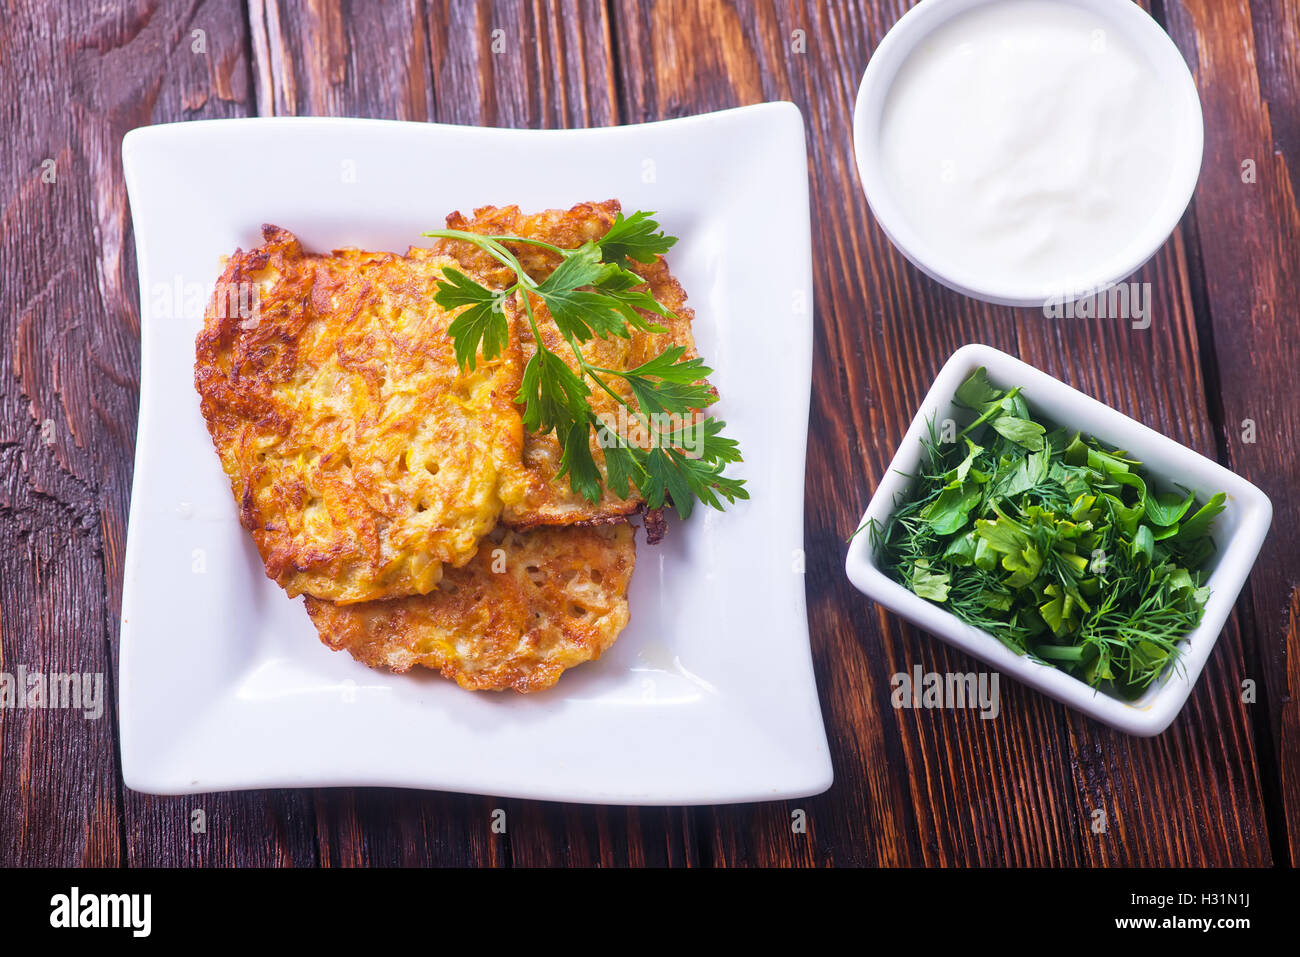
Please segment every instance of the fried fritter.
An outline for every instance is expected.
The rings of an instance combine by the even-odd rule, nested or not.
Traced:
[[[447,328],[451,317],[433,302],[434,286],[451,260],[430,254],[414,257],[346,250],[326,256],[307,254],[292,233],[267,225],[264,245],[229,259],[217,292],[252,286],[256,313],[250,318],[224,306],[224,295],[215,296],[197,340],[195,378],[204,417],[239,506],[242,524],[252,533],[269,575],[290,593],[348,602],[423,593],[434,587],[445,569],[467,563],[502,511],[501,474],[508,471],[517,485],[523,438],[520,414],[513,401],[522,367],[517,342],[498,358],[467,373],[458,368]]]
[[[468,373],[458,368],[447,328],[453,318],[432,299],[444,269],[452,266],[497,289],[513,283],[514,275],[470,243],[447,241],[400,255],[346,249],[327,255],[306,254],[292,233],[268,225],[263,246],[230,258],[196,344],[195,378],[205,419],[247,526],[272,577],[292,595],[301,594],[324,643],[372,667],[405,671],[418,664],[438,671],[467,688],[530,691],[550,687],[566,668],[600,656],[628,623],[627,590],[635,560],[634,531],[625,518],[643,504],[636,494],[624,501],[606,489],[600,502],[588,503],[559,476],[560,447],[553,436],[524,435],[517,395],[524,365],[537,349],[528,323],[508,305],[512,336],[503,354]],[[669,331],[656,335],[633,330],[629,339],[593,340],[582,347],[586,360],[607,369],[632,369],[676,343],[695,355],[686,297],[663,261],[635,266],[650,292],[677,316],[652,318]],[[537,238],[568,249],[604,235],[620,209],[613,201],[523,216],[516,207],[478,209],[472,221],[453,213],[448,227]],[[577,367],[543,302],[533,299],[539,329],[547,347]],[[541,280],[560,257],[530,244],[512,244],[530,274]],[[255,317],[222,308],[225,292],[246,286],[255,290]],[[617,412],[616,401],[594,389],[591,402],[597,414]],[[662,523],[647,515],[647,534],[662,535]],[[609,383],[631,402],[632,392],[616,378]],[[593,438],[593,454],[603,472],[603,457]]]
[[[594,527],[541,527],[525,533],[499,528],[484,541],[477,555],[465,567],[447,570],[437,588],[424,595],[344,606],[308,597],[306,607],[324,643],[334,650],[348,650],[356,659],[372,667],[404,672],[416,665],[434,669],[468,689],[534,691],[552,686],[566,668],[600,657],[630,620],[626,596],[635,561],[634,529],[621,523]]]
[[[602,474],[602,498],[593,504],[571,489],[567,476],[560,478],[561,448],[554,435],[525,433],[523,447],[524,470],[502,479],[507,501],[501,520],[517,528],[617,521],[639,509],[643,501],[634,488],[625,500],[604,486],[604,457],[593,435],[593,456]],[[659,335],[632,329],[629,338],[592,339],[580,347],[587,361],[604,368],[626,370],[646,362],[674,344],[686,348],[685,359],[696,355],[692,332],[693,310],[687,307],[684,291],[661,258],[650,264],[633,263],[633,269],[647,281],[645,288],[676,317],[646,316],[668,331]],[[521,214],[517,206],[478,208],[470,220],[456,212],[447,217],[447,228],[493,235],[514,235],[543,241],[562,248],[574,248],[606,234],[621,208],[616,200],[600,203],[581,203],[566,211],[551,210],[532,215]],[[442,240],[428,253],[453,255],[478,282],[501,289],[514,283],[515,274],[477,247],[462,241]],[[506,244],[533,278],[540,281],[559,264],[558,254],[530,244]],[[541,300],[533,296],[534,315],[546,346],[577,372],[577,363]],[[537,351],[527,319],[511,304],[506,307],[512,322],[512,341],[520,343],[524,363]],[[617,416],[619,407],[612,397],[594,388],[589,402],[597,416]],[[630,403],[633,393],[622,380],[611,378],[610,384]]]

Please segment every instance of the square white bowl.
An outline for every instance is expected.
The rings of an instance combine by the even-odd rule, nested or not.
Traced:
[[[1007,674],[1116,729],[1138,736],[1153,736],[1165,730],[1181,710],[1214,645],[1259,552],[1271,522],[1272,504],[1263,492],[1240,476],[1012,356],[979,343],[961,347],[944,365],[906,433],[862,520],[884,523],[909,490],[921,460],[928,421],[958,419],[961,413],[952,400],[958,387],[977,367],[986,367],[991,383],[1003,389],[1020,386],[1031,410],[1059,426],[1089,434],[1112,447],[1128,450],[1163,491],[1179,484],[1204,499],[1220,491],[1226,493],[1225,510],[1215,520],[1212,535],[1218,549],[1208,584],[1212,591],[1199,626],[1182,643],[1178,666],[1172,666],[1139,698],[1130,702],[1093,689],[1064,671],[1016,653],[986,631],[968,625],[938,605],[919,597],[878,568],[866,529],[853,537],[846,561],[847,576],[859,590],[921,628]]]
[[[796,106],[776,103],[640,126],[570,131],[521,131],[346,119],[265,119],[199,122],[137,129],[126,136],[122,149],[137,241],[142,311],[141,406],[124,580],[120,681],[121,746],[125,784],[139,791],[174,793],[269,787],[351,785],[407,786],[517,797],[619,804],[694,804],[782,799],[821,792],[833,779],[810,657],[803,579],[792,556],[802,549],[803,474],[812,352],[811,244],[803,122]],[[715,410],[741,445],[751,498],[720,513],[702,507],[658,547],[641,546],[630,591],[631,625],[602,659],[566,673],[555,688],[532,695],[472,693],[436,676],[382,674],[322,646],[302,606],[267,579],[208,438],[193,385],[194,339],[223,255],[259,244],[264,221],[288,228],[315,251],[347,246],[404,251],[452,210],[513,203],[535,211],[613,197],[631,209],[655,210],[665,229],[681,239],[667,257],[696,311],[695,335],[722,397]],[[769,267],[773,248],[785,251],[776,280]]]

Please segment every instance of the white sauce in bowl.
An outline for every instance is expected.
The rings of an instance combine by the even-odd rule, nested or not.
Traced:
[[[960,13],[925,37],[902,63],[886,95],[878,132],[883,175],[911,237],[936,259],[958,266],[962,278],[997,286],[1075,290],[1128,260],[1158,211],[1169,204],[1170,173],[1188,147],[1183,111],[1170,108],[1170,94],[1155,67],[1123,32],[1089,9],[1059,0],[1001,0]]]

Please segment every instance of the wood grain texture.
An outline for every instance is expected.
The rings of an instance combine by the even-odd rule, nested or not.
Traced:
[[[1261,751],[1270,752],[1270,773],[1279,775],[1292,866],[1300,863],[1300,747],[1282,731],[1299,723],[1300,690],[1295,681],[1294,591],[1300,584],[1300,558],[1293,537],[1300,520],[1300,460],[1294,443],[1300,434],[1300,402],[1294,385],[1300,354],[1295,328],[1295,307],[1300,294],[1300,7],[1286,0],[1167,0],[1165,7],[1170,30],[1196,74],[1206,116],[1205,156],[1194,208],[1204,282],[1205,323],[1212,332],[1218,379],[1215,399],[1220,409],[1220,441],[1229,465],[1269,493],[1274,505],[1273,528],[1248,585],[1247,675],[1261,685]],[[1250,441],[1248,421],[1255,425],[1255,441]]]
[[[247,115],[252,111],[247,33],[240,6],[235,1],[185,5],[179,3],[143,5],[120,25],[102,18],[67,25],[78,57],[62,70],[70,79],[74,129],[95,132],[104,152],[84,172],[104,209],[91,229],[61,230],[58,242],[85,253],[99,249],[99,262],[77,281],[99,291],[107,321],[129,338],[129,355],[110,365],[111,354],[94,346],[79,348],[65,342],[57,353],[70,358],[85,355],[94,367],[84,378],[101,389],[114,382],[130,396],[128,401],[112,402],[92,396],[83,411],[103,421],[117,439],[99,443],[110,498],[101,506],[108,605],[103,619],[116,653],[127,504],[131,480],[138,382],[139,305],[133,243],[120,162],[120,138],[132,127],[162,122]],[[120,832],[125,862],[134,866],[313,863],[315,851],[310,839],[309,796],[292,792],[200,795],[182,798],[153,797],[122,789]],[[45,315],[39,325],[52,331],[65,324]],[[194,811],[202,811],[206,830],[196,829]]]
[[[256,57],[255,75],[260,105],[272,104],[274,113],[389,117],[481,125],[552,127],[603,125],[617,121],[605,6],[598,3],[433,3],[423,12],[413,3],[382,17],[383,29],[373,31],[343,4],[320,1],[303,5],[269,2],[250,6],[254,50],[266,49]],[[351,866],[376,864],[566,866],[592,863],[669,865],[694,861],[694,839],[691,812],[657,809],[590,808],[434,793],[342,790],[318,793],[314,802],[320,863]],[[505,833],[492,831],[496,811],[504,812]],[[396,37],[418,38],[419,42],[397,43]],[[509,203],[508,185],[499,200]]]
[[[548,128],[603,126],[618,122],[613,65],[610,59],[609,24],[605,5],[597,0],[567,0],[547,3],[510,0],[495,3],[431,0],[428,11],[430,47],[436,97],[436,118],[439,122],[482,126]]]
[[[123,797],[115,759],[115,669],[122,558],[134,443],[139,355],[136,275],[119,151],[122,134],[133,126],[167,120],[237,113],[247,79],[237,5],[195,4],[181,13],[138,4],[125,12],[31,4],[8,5],[0,16],[0,97],[7,155],[0,191],[5,226],[0,243],[0,348],[5,376],[0,381],[0,443],[5,456],[3,522],[0,526],[0,640],[6,669],[68,670],[103,674],[109,702],[103,718],[92,723],[67,712],[0,712],[0,862],[7,864],[117,864],[123,862],[125,825],[147,802]],[[47,159],[54,161],[52,183],[41,179]],[[203,55],[192,52],[200,28]]]
[[[1248,718],[1238,696],[1244,658],[1236,622],[1227,629],[1186,711],[1170,731],[1154,741],[1127,739],[1009,682],[1002,685],[1002,716],[990,723],[972,713],[894,712],[889,705],[890,676],[920,662],[927,671],[977,671],[978,664],[877,609],[857,595],[842,575],[844,544],[938,367],[961,343],[981,341],[1010,352],[1198,450],[1214,455],[1215,445],[1202,377],[1185,238],[1180,232],[1135,279],[1152,283],[1154,323],[1145,331],[1118,320],[1048,320],[1038,313],[987,306],[946,291],[909,266],[874,226],[858,185],[851,146],[851,108],[869,52],[907,4],[782,5],[675,1],[616,4],[615,35],[621,64],[652,82],[623,84],[627,120],[644,120],[777,98],[792,99],[804,111],[810,152],[817,301],[816,350],[806,509],[810,626],[838,782],[828,795],[800,802],[816,829],[792,836],[788,806],[715,810],[714,861],[721,863],[1119,864],[1268,864],[1269,846]],[[1107,831],[1096,835],[1090,826],[1098,809],[1107,812]]]
[[[250,0],[248,11],[250,35],[254,58],[258,113],[264,115],[351,116],[423,121],[433,119],[426,33],[420,0],[384,5],[323,0]]]
[[[1297,797],[1300,793],[1300,721],[1300,708],[1296,707],[1295,700],[1300,684],[1300,588],[1292,588],[1288,613],[1285,650],[1286,670],[1285,678],[1287,693],[1280,706],[1280,728],[1278,738],[1278,750],[1280,755],[1279,788],[1284,798],[1284,821],[1290,861],[1294,868],[1300,859],[1300,839],[1296,832],[1300,824]]]
[[[0,667],[103,673],[108,703],[98,722],[64,711],[0,710],[0,864],[654,866],[1266,864],[1300,856],[1300,561],[1289,539],[1300,517],[1299,406],[1292,383],[1300,349],[1289,323],[1300,294],[1300,12],[1291,0],[1158,0],[1154,8],[1193,65],[1207,117],[1206,159],[1191,215],[1136,280],[1152,283],[1154,323],[1144,331],[1117,320],[1047,320],[1037,313],[985,306],[944,290],[909,266],[875,226],[860,190],[851,148],[851,107],[863,66],[907,0],[827,4],[708,0],[504,0],[142,2],[122,12],[64,11],[28,1],[0,8],[0,121],[11,160],[0,171],[0,461]],[[813,208],[816,348],[805,518],[808,605],[818,680],[837,779],[830,793],[801,801],[706,809],[600,808],[398,790],[330,789],[156,798],[123,790],[117,765],[114,685],[123,552],[138,399],[138,289],[119,153],[121,134],[143,123],[240,115],[349,115],[521,127],[591,126],[665,118],[773,99],[793,99],[805,114]],[[844,544],[938,367],[958,346],[974,340],[1006,350],[1247,475],[1274,498],[1275,532],[1184,713],[1167,734],[1148,742],[1115,734],[1010,681],[1001,683],[1001,716],[891,709],[890,676],[918,664],[941,673],[981,667],[862,598],[843,577]],[[1259,703],[1242,704],[1243,679],[1261,685]],[[1258,441],[1244,441],[1242,420],[1255,420]],[[1255,183],[1241,181],[1244,159],[1255,161]],[[55,182],[42,182],[44,160],[54,160]],[[1105,833],[1091,830],[1096,811],[1106,811]],[[806,831],[792,829],[792,812],[804,811]],[[204,811],[206,831],[191,829],[194,811]]]

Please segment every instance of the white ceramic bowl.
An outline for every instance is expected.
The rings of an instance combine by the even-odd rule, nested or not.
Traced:
[[[1212,591],[1200,625],[1184,640],[1178,666],[1168,668],[1139,699],[1131,702],[1098,691],[1063,671],[1014,652],[989,633],[969,625],[888,577],[877,565],[866,530],[852,539],[845,566],[849,578],[860,591],[908,620],[997,669],[1110,726],[1134,735],[1152,736],[1165,730],[1182,708],[1215,643],[1264,541],[1272,518],[1272,503],[1260,489],[1227,469],[1025,363],[988,346],[975,344],[960,348],[941,369],[862,518],[884,523],[907,491],[921,459],[928,420],[937,422],[961,416],[952,399],[959,385],[975,370],[984,365],[993,384],[1004,389],[1020,385],[1031,410],[1060,426],[1078,430],[1133,454],[1161,492],[1178,485],[1196,491],[1201,500],[1221,491],[1226,493],[1225,511],[1218,515],[1211,532],[1218,549],[1208,584]]]
[[[1182,115],[1182,142],[1167,176],[1169,185],[1156,212],[1138,233],[1116,238],[1116,247],[1095,264],[1095,272],[1065,282],[1040,285],[1030,281],[1012,284],[990,280],[940,252],[905,216],[890,184],[879,146],[881,122],[886,100],[897,73],[920,43],[937,28],[970,9],[1006,0],[922,0],[897,21],[874,52],[864,73],[854,109],[854,148],[861,182],[876,221],[901,253],[926,274],[960,293],[998,304],[1040,308],[1070,292],[1105,289],[1135,272],[1163,246],[1186,210],[1197,181],[1202,160],[1204,129],[1200,102],[1192,76],[1178,48],[1160,26],[1132,0],[1057,0],[1089,10],[1108,22],[1148,58],[1157,75],[1163,101]]]

